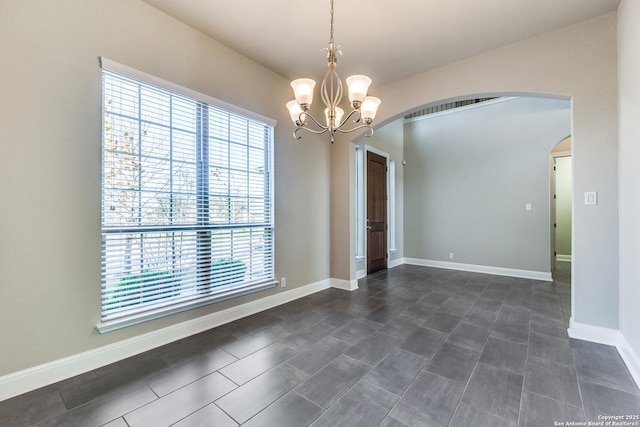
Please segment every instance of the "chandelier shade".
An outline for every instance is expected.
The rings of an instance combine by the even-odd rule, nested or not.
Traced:
[[[356,109],[356,105],[360,105],[365,100],[367,93],[369,87],[372,81],[369,77],[362,75],[352,75],[345,80],[348,86],[349,100]]]
[[[334,125],[339,126],[344,115],[344,111],[341,107],[336,107],[335,109],[335,113],[333,117],[333,123],[332,121],[332,117],[329,108],[325,108],[324,112],[325,114],[326,119],[327,127]]]
[[[290,100],[286,105],[286,106],[289,111],[292,121],[295,123],[301,119],[301,117],[303,121],[304,119],[302,116],[304,112],[302,108],[301,108],[296,100]]]
[[[371,125],[381,101],[378,97],[366,96],[372,81],[367,75],[352,75],[346,79],[347,87],[351,110],[345,115],[345,111],[339,106],[343,96],[343,84],[336,70],[338,54],[342,54],[340,47],[335,45],[333,37],[334,29],[334,0],[330,0],[330,38],[328,47],[324,48],[327,53],[328,67],[320,87],[320,95],[325,107],[324,111],[326,126],[316,119],[309,111],[312,103],[316,82],[308,78],[300,78],[291,82],[295,99],[286,103],[291,119],[295,125],[294,136],[297,140],[302,138],[298,133],[301,129],[317,134],[322,134],[328,132],[332,143],[336,132],[347,133],[366,128],[365,136],[370,136],[374,133]],[[351,127],[345,126],[351,121]]]
[[[371,123],[375,117],[378,108],[382,101],[379,98],[371,96],[367,96],[364,100],[362,104],[361,111],[362,116],[365,121]]]
[[[294,91],[295,100],[300,107],[305,105],[310,106],[312,102],[313,98],[313,92],[316,84],[314,80],[307,78],[302,78],[294,80],[290,83]]]

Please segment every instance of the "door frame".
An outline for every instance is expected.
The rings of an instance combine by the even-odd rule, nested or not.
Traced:
[[[386,168],[385,180],[386,186],[387,198],[386,202],[387,206],[385,219],[387,226],[387,242],[386,246],[387,264],[387,269],[390,261],[389,233],[390,231],[389,223],[390,201],[389,192],[390,188],[389,171],[389,163],[391,156],[387,153],[375,147],[365,144],[363,152],[364,159],[363,178],[364,210],[364,220],[362,226],[362,231],[364,238],[364,269],[365,275],[367,274],[368,252],[368,235],[366,225],[366,220],[368,216],[367,207],[368,209],[368,196],[367,191],[368,187],[367,176],[367,171],[368,165],[367,160],[367,156],[369,152],[376,154],[385,158]]]
[[[556,193],[556,176],[554,168],[555,166],[555,159],[561,157],[570,157],[572,162],[571,179],[572,188],[571,193],[573,199],[573,151],[572,149],[568,151],[551,151],[549,157],[550,187],[550,191],[549,195],[550,199],[549,210],[549,216],[550,220],[549,224],[550,234],[550,263],[551,271],[555,270],[556,258],[555,252],[556,246],[556,231],[554,224],[556,221],[556,200],[554,196]],[[571,223],[572,247],[573,249],[573,202],[572,204],[572,225]],[[557,144],[559,144],[571,137],[571,135],[563,139]],[[556,145],[552,150],[558,146]]]

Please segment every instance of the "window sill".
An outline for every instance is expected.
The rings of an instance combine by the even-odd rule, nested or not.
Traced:
[[[246,295],[268,289],[276,287],[277,281],[273,280],[266,282],[258,283],[208,296],[195,300],[146,311],[128,316],[102,322],[96,325],[96,329],[102,334],[152,320],[203,306],[222,301]]]

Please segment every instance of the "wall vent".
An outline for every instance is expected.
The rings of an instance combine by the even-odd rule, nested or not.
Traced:
[[[479,98],[469,99],[446,103],[422,109],[409,114],[404,116],[405,120],[436,113],[467,106],[470,105],[477,104],[495,99],[497,97],[490,97],[486,98]]]

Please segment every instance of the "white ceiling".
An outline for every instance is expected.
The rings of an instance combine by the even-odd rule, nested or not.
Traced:
[[[335,0],[335,43],[343,46],[343,56],[338,59],[338,71],[343,78],[352,74],[367,74],[373,79],[373,88],[495,48],[547,32],[615,10],[619,0],[410,0],[402,2],[393,2],[389,0]],[[329,43],[329,0],[143,0],[148,4],[172,16],[289,79],[308,77],[320,80],[326,68],[326,56],[320,49]]]

